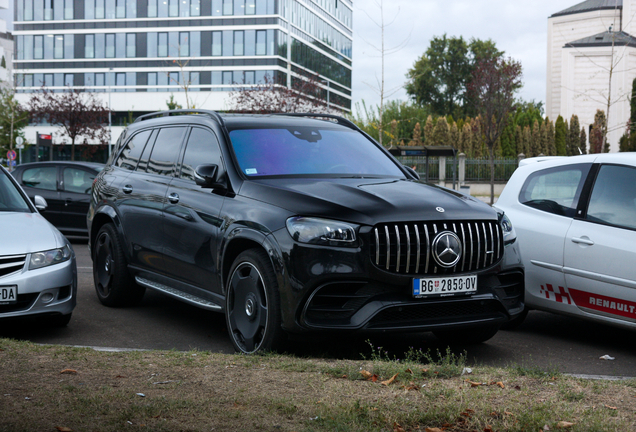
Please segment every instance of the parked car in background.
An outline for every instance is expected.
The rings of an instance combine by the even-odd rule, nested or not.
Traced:
[[[48,325],[65,326],[69,322],[76,303],[77,291],[77,275],[75,255],[70,243],[61,233],[39,214],[35,206],[5,169],[0,166],[0,225],[3,229],[2,238],[0,242],[0,325],[10,318],[37,317],[45,319]],[[44,211],[47,203],[41,196],[35,196],[34,203]]]
[[[535,158],[525,160],[513,175],[496,203],[496,207],[504,211],[514,224],[519,241],[526,277],[525,304],[527,308],[564,314],[636,330],[636,272],[633,267],[636,262],[636,153],[616,153],[543,159]],[[521,315],[514,324],[520,324],[525,315]]]
[[[316,332],[431,332],[448,341],[476,343],[490,339],[502,325],[522,311],[523,275],[513,229],[504,216],[470,196],[420,182],[416,173],[400,164],[386,150],[345,118],[325,115],[221,115],[213,111],[185,110],[150,114],[140,117],[121,134],[111,163],[95,179],[88,219],[96,295],[105,306],[122,306],[140,302],[146,288],[157,290],[180,300],[213,311],[225,313],[229,335],[237,351],[248,353],[279,348],[289,334]]]
[[[86,216],[89,208],[91,187],[96,175],[104,168],[103,164],[87,162],[51,161],[22,164],[16,167],[12,173],[32,201],[35,195],[40,195],[47,201],[48,207],[42,215],[67,236],[87,236]]]

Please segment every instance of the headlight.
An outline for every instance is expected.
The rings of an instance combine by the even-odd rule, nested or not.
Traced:
[[[32,253],[29,264],[29,270],[32,270],[64,262],[70,259],[72,253],[69,245],[65,245],[64,247],[45,251]]]
[[[516,238],[516,233],[512,224],[508,216],[502,213],[500,216],[500,224],[503,231],[504,237],[504,245],[512,243]]]
[[[342,222],[324,219],[304,217],[292,217],[287,220],[286,225],[288,231],[294,240],[303,243],[344,247],[352,247],[356,246],[356,238],[355,227],[350,224]]]

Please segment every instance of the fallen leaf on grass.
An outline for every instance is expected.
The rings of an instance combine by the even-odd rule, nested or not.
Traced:
[[[394,382],[394,381],[398,375],[398,373],[397,373],[391,377],[387,380],[381,382],[381,384],[387,386]]]
[[[617,407],[609,406],[610,405],[605,405],[606,408],[613,410],[617,410]]]
[[[505,384],[504,386],[503,382],[499,381],[499,382],[494,383],[501,388],[503,389],[505,388]]]
[[[472,387],[477,387],[482,385],[482,383],[477,382],[473,382],[469,380],[466,380],[466,382],[468,382],[471,386]]]
[[[442,429],[438,428],[428,428],[428,426],[425,430],[425,432],[443,432]]]
[[[409,384],[408,386],[404,385],[400,388],[404,388],[406,390],[414,390],[419,391],[419,386],[417,385],[413,382],[409,382]]]
[[[493,432],[493,430],[491,426],[490,425],[486,425],[486,426],[483,430],[483,432]]]
[[[71,428],[61,426],[57,426],[54,428],[60,432],[73,432]]]
[[[400,426],[396,421],[393,425],[393,431],[396,432],[405,432],[405,429]]]
[[[60,374],[77,374],[78,372],[76,370],[72,369],[65,369],[61,371]]]
[[[372,381],[373,382],[377,382],[378,378],[377,374],[372,374],[369,372],[365,370],[360,371],[360,372],[366,380]]]
[[[575,423],[564,421],[559,421],[556,427],[559,428],[568,428],[574,426]]]
[[[406,372],[411,374],[412,376],[413,374],[413,372],[409,367],[406,371]]]

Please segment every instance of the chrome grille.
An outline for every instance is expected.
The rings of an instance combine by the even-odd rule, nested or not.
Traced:
[[[0,277],[3,277],[19,271],[23,268],[26,260],[26,255],[15,255],[11,256],[0,256]]]
[[[417,274],[440,275],[481,270],[497,263],[503,257],[503,235],[499,223],[495,221],[447,221],[443,222],[418,222],[382,224],[375,226],[371,236],[371,246],[370,250],[373,264],[383,270],[399,274]],[[432,257],[432,244],[438,233],[449,231],[455,233],[458,237],[462,246],[462,256],[454,267],[446,268],[438,265]]]

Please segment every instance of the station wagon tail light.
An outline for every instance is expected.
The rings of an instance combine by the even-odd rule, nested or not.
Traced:
[[[69,245],[65,245],[64,247],[50,250],[32,253],[29,264],[29,270],[32,270],[64,262],[69,260],[72,254]]]
[[[346,247],[350,247],[357,246],[356,237],[356,230],[354,225],[338,221],[318,218],[302,217],[293,217],[288,219],[286,223],[287,229],[292,238],[301,243]]]

